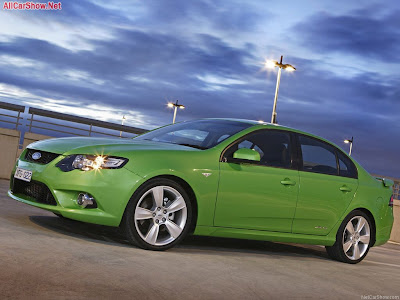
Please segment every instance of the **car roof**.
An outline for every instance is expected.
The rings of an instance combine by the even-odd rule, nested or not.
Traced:
[[[341,152],[345,153],[345,151],[340,147],[331,141],[328,140],[320,136],[298,129],[290,127],[274,124],[268,122],[244,119],[232,118],[205,118],[201,120],[219,120],[224,121],[222,120],[237,122],[245,123],[253,125],[258,127],[267,126],[270,128],[274,128],[287,130],[298,133],[313,137],[319,140],[321,140],[341,150]]]
[[[245,123],[253,125],[266,125],[275,126],[273,127],[288,129],[296,130],[298,129],[291,128],[289,127],[276,124],[274,124],[260,120],[259,121],[246,119],[232,118],[204,118],[200,120],[212,120],[231,121],[236,122]]]

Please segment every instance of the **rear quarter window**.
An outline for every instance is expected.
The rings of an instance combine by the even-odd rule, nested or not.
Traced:
[[[352,161],[342,153],[338,151],[339,169],[339,175],[345,177],[354,178],[358,178],[357,168],[356,167]]]
[[[333,175],[338,175],[337,163],[336,158],[335,149],[331,146],[323,142],[310,137],[304,136],[299,136],[303,162],[303,171]]]

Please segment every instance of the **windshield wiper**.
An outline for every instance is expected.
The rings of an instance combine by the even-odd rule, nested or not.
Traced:
[[[172,143],[178,145],[186,146],[194,148],[203,150],[208,149],[208,148],[196,145],[181,143]]]

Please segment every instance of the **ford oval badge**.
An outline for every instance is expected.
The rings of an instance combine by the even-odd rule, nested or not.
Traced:
[[[36,152],[32,154],[32,159],[37,160],[39,160],[41,157],[41,153],[40,152]]]

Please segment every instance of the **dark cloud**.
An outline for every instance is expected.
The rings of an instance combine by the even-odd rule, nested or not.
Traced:
[[[391,12],[390,14],[376,14],[363,10],[359,10],[352,12],[355,14],[341,15],[337,15],[326,13],[319,13],[304,21],[298,24],[293,28],[302,44],[311,49],[320,53],[336,52],[350,54],[357,56],[384,61],[393,60],[399,63],[400,39],[400,18],[398,17],[400,10]]]
[[[0,81],[22,87],[42,96],[50,97],[55,95],[73,99],[79,98],[88,100],[121,105],[129,105],[135,100],[141,108],[158,106],[161,100],[172,96],[199,100],[217,98],[212,92],[205,92],[202,88],[207,88],[207,83],[199,80],[198,76],[210,74],[224,78],[230,78],[242,73],[241,78],[251,77],[256,70],[246,65],[244,60],[252,56],[244,49],[236,48],[215,37],[203,34],[196,37],[195,42],[163,34],[147,33],[139,31],[115,29],[115,39],[100,41],[96,40],[91,41],[94,51],[72,51],[42,40],[23,38],[17,38],[8,42],[0,42],[0,53],[32,60],[46,67],[37,74],[25,67],[4,69],[0,73]],[[84,71],[91,77],[103,81],[103,85],[89,84],[84,80],[75,81],[63,79],[60,74],[69,70]],[[215,108],[218,112],[218,101]],[[201,115],[201,109],[197,112]]]
[[[164,34],[150,33],[134,30],[119,29],[114,31],[114,38],[110,40],[95,40],[89,41],[94,48],[93,51],[82,50],[78,51],[72,51],[42,40],[26,38],[16,38],[10,42],[0,42],[0,53],[31,59],[47,64],[55,68],[83,70],[90,73],[94,76],[100,76],[104,78],[115,78],[115,76],[134,75],[142,76],[160,74],[170,75],[175,72],[175,76],[189,70],[191,75],[194,70],[196,74],[209,73],[224,75],[240,74],[249,72],[249,67],[244,63],[244,59],[253,57],[247,50],[233,47],[218,38],[208,35],[202,34],[193,39],[184,39]]]

